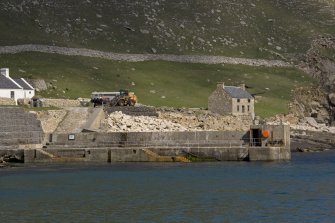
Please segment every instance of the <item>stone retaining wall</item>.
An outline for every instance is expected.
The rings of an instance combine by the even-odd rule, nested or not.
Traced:
[[[15,99],[8,98],[4,98],[0,97],[0,105],[16,105],[16,103]]]
[[[43,132],[40,121],[36,119],[36,114],[31,113],[27,112],[24,112],[23,108],[19,107],[0,107],[0,147],[7,146],[16,146],[26,144],[42,144]]]
[[[44,98],[40,100],[42,100],[45,107],[57,107],[61,108],[66,107],[77,107],[81,106],[81,102],[79,100],[63,99],[56,99]]]

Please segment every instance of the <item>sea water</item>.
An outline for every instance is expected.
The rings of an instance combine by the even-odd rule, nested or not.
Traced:
[[[126,163],[95,165],[74,164],[29,166],[25,165],[0,169],[0,222],[221,222],[335,222],[335,152],[323,152],[321,153],[298,153],[292,154],[292,160],[287,162],[223,162],[201,163]]]

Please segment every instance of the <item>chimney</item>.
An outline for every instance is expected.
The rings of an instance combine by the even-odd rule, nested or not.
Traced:
[[[245,90],[245,84],[243,83],[244,84],[240,84],[240,88],[243,90]]]
[[[9,76],[9,68],[1,68],[0,71],[1,75],[3,75],[8,78]]]
[[[224,82],[218,82],[217,84],[217,88],[223,88],[224,90]]]

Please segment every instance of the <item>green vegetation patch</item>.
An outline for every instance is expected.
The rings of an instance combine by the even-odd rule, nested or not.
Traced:
[[[248,91],[256,96],[256,114],[265,117],[287,112],[287,105],[291,98],[291,90],[297,87],[310,85],[314,84],[313,80],[296,68],[278,68],[256,67],[241,65],[212,65],[166,62],[161,61],[132,63],[112,61],[85,57],[76,57],[38,53],[25,53],[10,55],[0,55],[1,67],[9,67],[11,76],[45,80],[49,86],[48,90],[38,93],[41,97],[60,98],[76,98],[80,97],[89,98],[92,91],[117,91],[121,89],[128,89],[135,92],[138,97],[140,103],[156,106],[189,107],[207,107],[208,96],[215,90],[218,82],[225,82],[225,85],[238,85],[244,83],[248,87]]]
[[[67,0],[47,1],[36,1],[2,0],[0,4],[0,27],[1,31],[0,45],[33,44],[44,44],[95,49],[127,53],[142,53],[205,54],[215,55],[238,56],[253,58],[276,58],[277,53],[289,58],[293,54],[305,53],[310,46],[311,40],[318,36],[322,36],[326,34],[335,35],[334,4],[329,1],[311,0],[260,0],[256,1],[234,0],[225,1],[219,0],[204,1],[200,0],[158,0],[152,1],[136,0],[90,1]]]

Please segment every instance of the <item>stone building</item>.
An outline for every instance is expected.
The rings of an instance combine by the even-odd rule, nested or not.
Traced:
[[[249,93],[245,89],[245,84],[238,87],[234,86],[225,86],[224,83],[219,83],[216,90],[209,96],[208,101],[208,110],[222,115],[226,114],[241,115],[250,115],[253,119],[255,115],[254,110],[254,97]]]

